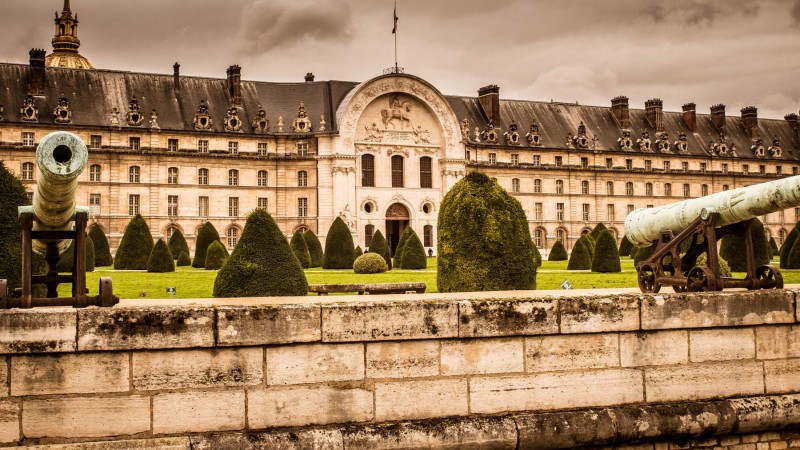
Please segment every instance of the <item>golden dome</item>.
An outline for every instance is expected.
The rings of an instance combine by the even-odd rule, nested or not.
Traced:
[[[69,0],[65,0],[63,10],[60,16],[57,11],[55,15],[55,34],[52,42],[54,51],[44,59],[46,67],[54,67],[88,69],[94,68],[89,61],[78,53],[80,42],[77,31],[78,27],[78,21],[77,14],[73,17],[70,7]]]
[[[86,58],[79,54],[75,53],[67,53],[55,52],[45,57],[45,65],[48,67],[74,68],[81,69],[95,69]]]

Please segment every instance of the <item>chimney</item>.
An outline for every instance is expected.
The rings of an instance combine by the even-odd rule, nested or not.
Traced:
[[[711,114],[711,121],[721,135],[725,133],[725,105],[718,104],[713,106],[712,106],[710,110]]]
[[[176,61],[173,66],[173,81],[174,89],[176,93],[176,96],[180,95],[180,64]]]
[[[628,97],[622,96],[617,96],[611,100],[611,111],[621,129],[630,129],[629,101]]]
[[[655,129],[656,132],[664,132],[663,117],[663,104],[662,100],[658,99],[650,99],[645,102],[646,117],[651,126]]]
[[[496,125],[499,124],[500,117],[499,116],[499,87],[496,85],[490,85],[480,88],[478,91],[479,102],[482,110],[488,122],[490,122]]]
[[[790,113],[784,117],[785,119],[790,125],[793,131],[796,133],[800,130],[800,117],[799,115],[794,113]]]
[[[305,76],[305,82],[309,83],[314,82],[315,77],[313,73],[312,72],[308,72]]]
[[[757,139],[759,136],[758,123],[757,108],[753,106],[748,106],[741,109],[741,113],[742,121],[746,131],[750,134],[751,139]]]
[[[682,106],[683,112],[683,121],[692,133],[697,132],[696,107],[696,103],[687,103]]]
[[[37,96],[43,96],[45,93],[45,58],[46,52],[42,49],[37,49],[35,48],[30,50],[29,54],[30,58],[30,69],[29,94]]]
[[[235,106],[241,106],[241,68],[237,65],[231,65],[227,70],[227,88],[231,104]]]

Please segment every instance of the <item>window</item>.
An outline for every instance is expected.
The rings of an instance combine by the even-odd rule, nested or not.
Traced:
[[[364,154],[361,158],[362,184],[362,186],[367,187],[375,187],[374,176],[374,156],[369,154]]]
[[[606,168],[610,169],[613,168],[613,159],[611,158],[606,158],[605,160],[605,164]]]
[[[470,152],[471,151],[467,150],[465,152],[465,159],[469,161],[470,159]]]
[[[701,189],[701,196],[705,196],[709,194],[709,189],[707,184],[702,184]]]
[[[488,163],[491,164],[495,164],[496,162],[496,153],[488,153]]]
[[[265,170],[259,170],[257,173],[257,186],[261,187],[265,187],[268,186],[268,172]]]
[[[513,178],[512,181],[512,192],[515,193],[519,193],[520,191],[520,180],[517,178]]]
[[[798,173],[798,168],[797,166],[793,166],[792,169],[792,173],[793,175],[797,175]]]
[[[22,145],[26,147],[30,147],[34,146],[34,133],[32,132],[22,132]]]
[[[239,198],[237,197],[229,197],[229,203],[228,207],[229,207],[228,215],[231,217],[237,217],[239,214]]]
[[[206,168],[202,168],[198,169],[198,184],[201,185],[208,185],[209,183],[209,170]]]
[[[90,138],[90,143],[89,147],[93,149],[100,149],[102,145],[102,137],[99,135],[91,135]]]
[[[581,193],[584,194],[589,194],[589,182],[584,180],[585,181],[581,181]]]
[[[681,164],[682,166],[682,170],[685,172],[689,170],[689,163],[685,161],[684,160]]]
[[[532,162],[534,166],[540,166],[541,164],[541,159],[540,155],[533,155],[533,160]]]
[[[721,170],[723,174],[727,174],[728,172],[728,165],[727,163],[723,163],[721,166]]]
[[[563,194],[563,189],[564,187],[563,180],[556,180],[555,184],[556,188],[556,193],[559,194]]]
[[[663,165],[664,171],[669,171],[670,169],[670,161],[663,161]]]
[[[139,183],[140,181],[140,167],[136,166],[130,166],[129,169],[129,182],[132,183]]]
[[[653,194],[653,184],[649,182],[645,184],[645,195],[648,196],[652,196]]]
[[[557,215],[556,213],[556,218],[559,222],[564,220],[564,203],[557,203],[556,205],[556,209]]]
[[[683,187],[683,196],[686,197],[690,197],[690,185],[688,184],[684,184]]]
[[[207,140],[198,140],[198,151],[201,153],[208,153],[209,149],[209,141]]]
[[[392,187],[404,187],[404,162],[403,157],[397,155],[391,157],[392,184]]]
[[[763,174],[762,175],[766,173],[766,170],[765,165],[759,165],[759,174]]]
[[[228,153],[232,155],[237,155],[239,150],[239,145],[238,141],[229,141],[228,144]]]
[[[94,216],[99,215],[101,206],[101,194],[91,193],[89,196],[89,206],[90,214]]]
[[[21,166],[21,174],[22,180],[33,180],[34,172],[34,167],[33,163],[29,162],[24,162]]]
[[[308,143],[306,142],[298,142],[296,145],[296,150],[298,155],[301,156],[307,156],[308,154]]]
[[[707,163],[701,162],[700,165],[700,171],[702,172],[706,172],[707,168]]]
[[[672,188],[671,183],[665,183],[664,186],[664,195],[667,196],[672,196]]]
[[[308,215],[308,205],[307,198],[298,198],[298,216],[301,217],[307,217]]]
[[[627,207],[627,213],[629,214],[634,211],[635,208],[633,204],[628,204]]]
[[[89,181],[92,182],[97,182],[101,181],[101,166],[97,164],[94,164],[90,166],[89,175]]]
[[[782,174],[782,166],[778,165],[777,167],[776,165],[776,174]]]
[[[307,187],[308,183],[308,176],[307,171],[298,171],[297,176],[298,187]]]
[[[625,166],[627,170],[631,170],[633,167],[633,163],[632,159],[626,159],[625,162]]]
[[[178,168],[176,167],[170,167],[168,168],[168,172],[167,183],[170,184],[177,184],[178,182]]]
[[[261,197],[257,199],[257,208],[260,209],[267,211],[268,207],[268,198]]]
[[[198,217],[209,217],[209,197],[205,196],[200,196],[198,199]]]
[[[563,159],[562,156],[555,156],[555,166],[557,167],[561,167],[563,163]]]
[[[425,225],[423,229],[423,246],[426,247],[432,247],[433,245],[433,226],[431,225]]]
[[[608,204],[607,207],[607,221],[614,221],[615,219],[615,205],[613,204]]]
[[[626,195],[630,196],[634,195],[633,183],[631,182],[626,182]]]
[[[779,240],[778,244],[782,246],[786,237],[786,233],[785,230],[781,229],[780,231],[779,229]]]
[[[178,139],[168,139],[168,143],[167,147],[168,151],[173,152],[177,152],[178,150]]]
[[[645,160],[644,163],[645,170],[649,171],[652,170],[652,161],[650,160]]]
[[[264,142],[261,142],[257,143],[257,152],[258,156],[267,156],[268,152],[268,144]]]
[[[743,164],[742,167],[742,173],[746,174],[749,173],[749,165],[747,164]]]
[[[365,247],[369,247],[374,233],[374,225],[370,224],[369,224],[365,226]]]
[[[174,234],[177,229],[175,226],[168,226],[166,229],[166,233],[165,233],[167,238],[166,242],[169,243],[169,241]]]
[[[432,159],[429,157],[421,157],[420,160],[420,188],[432,188]]]
[[[238,228],[234,227],[230,227],[227,231],[227,244],[229,249],[233,249],[237,244],[238,240],[238,236],[239,232]]]
[[[519,163],[519,154],[511,154],[511,164],[516,165],[520,164]]]
[[[139,150],[140,148],[140,138],[138,137],[129,137],[129,148],[132,150]]]
[[[231,186],[238,186],[239,184],[239,171],[236,169],[230,169],[228,173],[228,185]]]
[[[534,232],[534,244],[535,244],[537,248],[543,248],[544,246],[544,234],[545,234],[543,230],[539,228],[537,228]]]
[[[538,202],[534,204],[534,216],[535,220],[540,221],[544,220],[543,219],[543,204]]]
[[[556,238],[557,240],[562,242],[563,243],[565,241],[566,237],[565,233],[563,229],[557,229],[556,232]]]
[[[178,195],[167,195],[167,216],[174,217],[178,215]]]
[[[589,221],[589,217],[590,205],[588,204],[582,204],[582,219],[585,223]]]
[[[542,191],[542,183],[541,179],[534,179],[534,183],[533,192],[536,193],[541,193]]]
[[[587,157],[581,157],[580,162],[581,160],[581,168],[585,168],[584,169],[588,168],[589,164],[588,159]]]
[[[722,187],[722,191],[727,191],[729,188],[730,187],[726,184],[725,183]]]
[[[141,197],[137,194],[130,194],[129,197],[129,210],[128,214],[132,216],[138,214],[139,214],[140,198]]]
[[[606,184],[607,186],[607,195],[612,196],[614,195],[614,182],[610,181],[609,180]]]

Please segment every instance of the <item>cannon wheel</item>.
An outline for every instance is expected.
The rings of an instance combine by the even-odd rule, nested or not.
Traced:
[[[637,269],[638,275],[638,282],[640,289],[643,293],[658,293],[661,287],[661,285],[655,282],[656,278],[656,272],[650,264],[644,264]]]
[[[99,296],[98,294],[99,306],[105,306],[109,307],[112,306],[116,303],[113,295],[112,284],[112,279],[109,277],[101,277],[99,281]]]
[[[759,282],[759,287],[763,289],[772,289],[770,288],[782,289],[784,285],[782,275],[778,269],[771,265],[761,265],[756,270],[756,278]]]
[[[716,280],[714,277],[713,273],[709,268],[705,267],[696,266],[689,271],[687,275],[687,290],[691,292],[698,292],[703,291],[707,292],[712,291],[716,291]]]
[[[688,288],[686,285],[671,285],[672,288],[675,293],[682,293],[687,292]]]

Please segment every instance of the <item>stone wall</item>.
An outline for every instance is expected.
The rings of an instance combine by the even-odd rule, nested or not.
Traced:
[[[258,448],[265,446],[336,448],[405,448],[418,446],[520,448],[546,448],[643,443],[658,449],[658,441],[701,446],[715,440],[747,445],[796,442],[777,432],[800,425],[800,331],[794,291],[774,291],[691,294],[592,296],[545,296],[536,292],[511,292],[354,297],[173,301],[164,300],[124,301],[116,308],[0,310],[0,442],[7,446],[65,444],[51,448]]]

